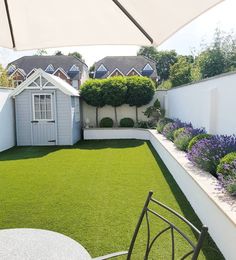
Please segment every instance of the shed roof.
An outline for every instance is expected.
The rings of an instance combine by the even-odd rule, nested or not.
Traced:
[[[33,82],[39,77],[43,77],[44,78],[49,82],[53,84],[53,86],[54,86],[59,89],[64,93],[67,95],[72,96],[79,96],[78,91],[65,81],[58,77],[54,75],[49,74],[45,72],[41,69],[37,69],[32,75],[23,82],[12,92],[11,96],[15,97],[16,96],[18,95],[24,90]],[[35,89],[42,89],[45,87],[41,86],[39,88],[35,87]]]

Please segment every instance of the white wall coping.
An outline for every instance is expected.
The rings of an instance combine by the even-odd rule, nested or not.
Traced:
[[[149,130],[152,135],[163,145],[173,158],[177,161],[179,165],[185,169],[185,170],[191,177],[195,182],[207,195],[216,205],[216,206],[220,208],[227,218],[236,226],[236,200],[227,194],[226,191],[219,190],[217,189],[219,181],[209,173],[198,168],[193,165],[186,157],[186,153],[177,149],[172,142],[168,140],[162,135],[157,133],[156,130]]]
[[[94,128],[90,129],[84,129],[84,140],[119,139],[134,139],[149,140],[154,148],[162,159],[168,169],[195,211],[202,223],[208,226],[210,234],[222,252],[226,259],[235,259],[235,245],[234,241],[236,241],[236,201],[224,191],[217,189],[218,180],[210,174],[192,165],[190,161],[186,157],[186,153],[178,150],[171,141],[168,140],[163,136],[157,133],[156,130],[139,129],[133,128]]]

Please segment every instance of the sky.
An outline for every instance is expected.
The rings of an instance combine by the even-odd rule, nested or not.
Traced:
[[[236,0],[226,0],[199,17],[183,28],[161,45],[158,48],[158,50],[171,50],[175,49],[179,54],[192,54],[198,52],[201,48],[201,43],[210,43],[213,38],[216,27],[227,33],[236,33],[236,17],[235,13],[236,7]],[[139,48],[139,46],[80,46],[82,47],[47,49],[47,54],[54,54],[56,50],[61,50],[63,54],[68,54],[70,52],[77,51],[81,53],[87,65],[90,66],[99,60],[106,56],[120,56],[127,55],[129,56],[136,55]],[[16,51],[0,48],[0,63],[6,66],[10,62],[22,56],[35,54],[37,50],[31,51]]]

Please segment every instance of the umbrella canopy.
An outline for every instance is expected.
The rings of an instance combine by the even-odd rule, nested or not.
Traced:
[[[107,44],[148,45],[152,44],[158,45],[167,39],[175,32],[208,9],[223,1],[221,0],[115,0],[19,0],[0,0],[0,46],[20,50],[54,47]]]

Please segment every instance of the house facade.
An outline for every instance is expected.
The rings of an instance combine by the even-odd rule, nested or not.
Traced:
[[[64,80],[54,75],[47,73],[41,69],[38,69],[21,84],[15,88],[11,95],[15,100],[15,114],[16,136],[17,146],[37,146],[60,145],[72,145],[80,140],[81,134],[80,104],[78,91]]]
[[[13,83],[13,87],[16,87],[26,80],[28,78],[39,68],[48,73],[56,76],[62,79],[72,86],[76,89],[79,89],[80,85],[88,78],[88,67],[84,62],[77,58],[73,56],[62,55],[44,56],[38,56],[25,56],[8,64],[7,69],[8,74],[11,79]]]
[[[150,78],[156,82],[157,78],[156,63],[152,60],[146,57],[142,56],[108,56],[95,63],[94,76],[94,78],[106,78],[114,76],[135,76],[133,75],[141,76],[145,76]]]

